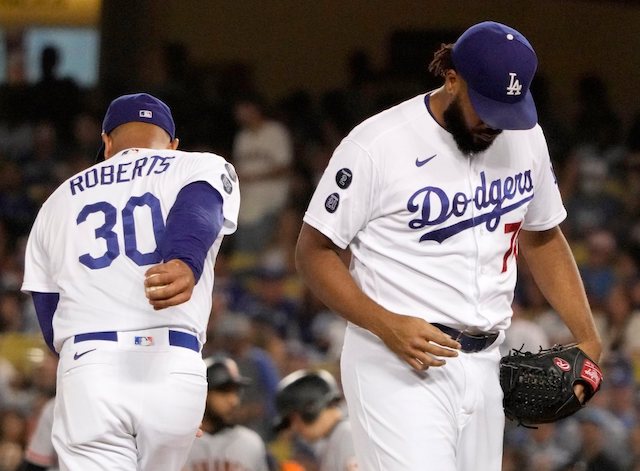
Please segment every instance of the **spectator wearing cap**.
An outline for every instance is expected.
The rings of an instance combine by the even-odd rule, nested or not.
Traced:
[[[241,400],[241,392],[251,381],[241,375],[237,365],[231,358],[220,356],[206,358],[208,390],[207,402],[203,424],[204,435],[195,441],[183,471],[194,471],[223,469],[249,471],[268,471],[268,465],[266,447],[260,436],[254,431],[237,423],[237,413]]]

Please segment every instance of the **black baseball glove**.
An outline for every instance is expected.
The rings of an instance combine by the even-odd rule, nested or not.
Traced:
[[[574,344],[564,346],[557,345],[549,349],[540,349],[539,353],[525,352],[515,349],[500,359],[500,382],[504,395],[503,404],[506,417],[524,426],[553,422],[574,414],[599,390],[602,379],[602,372],[596,363]],[[582,404],[574,392],[574,385],[578,382],[584,384],[585,400]]]

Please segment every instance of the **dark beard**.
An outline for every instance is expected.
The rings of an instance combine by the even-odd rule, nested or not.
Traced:
[[[465,155],[469,157],[484,151],[490,147],[494,139],[484,140],[477,137],[468,127],[465,122],[462,110],[457,97],[446,109],[443,114],[443,117],[446,128],[451,134],[459,150]],[[498,134],[503,131],[498,130],[488,130],[486,134]]]
[[[235,425],[234,423],[230,423],[220,416],[214,413],[207,408],[205,411],[205,418],[204,422],[207,426],[205,427],[205,431],[214,434],[219,432],[227,428],[234,427]]]

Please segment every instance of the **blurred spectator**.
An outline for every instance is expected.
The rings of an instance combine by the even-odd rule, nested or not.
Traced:
[[[16,291],[5,291],[0,293],[0,333],[13,332],[21,332],[24,327],[24,318],[22,310],[22,295]]]
[[[640,425],[636,425],[631,431],[629,437],[629,444],[631,455],[629,470],[632,471],[640,471]]]
[[[548,348],[552,346],[544,330],[540,325],[536,323],[532,313],[515,302],[513,305],[513,316],[509,327],[505,333],[505,339],[500,348],[503,355],[508,354],[512,349],[537,352],[541,348]]]
[[[25,453],[23,466],[29,471],[39,471],[41,470],[54,471],[58,470],[57,464],[58,460],[51,438],[53,426],[53,413],[55,402],[55,398],[51,398],[47,402],[41,409],[34,432],[31,436]]]
[[[626,143],[626,154],[623,164],[623,174],[620,184],[621,187],[620,192],[621,198],[624,203],[624,213],[625,229],[622,234],[627,247],[634,258],[636,264],[640,263],[640,112],[635,116],[628,133]]]
[[[517,448],[506,445],[504,450],[502,460],[502,471],[528,471],[532,468],[529,467],[529,457],[525,451]]]
[[[234,109],[235,118],[241,128],[235,138],[233,148],[233,161],[241,183],[242,198],[238,232],[234,237],[237,250],[254,254],[263,249],[273,238],[279,212],[284,208],[289,193],[290,183],[290,170],[293,158],[293,146],[289,132],[282,124],[267,117],[263,100],[256,95],[248,95],[237,99]]]
[[[286,290],[287,286],[288,275],[282,267],[266,265],[258,268],[255,273],[252,292],[253,296],[245,307],[245,311],[250,317],[271,325],[282,339],[300,338],[299,328],[296,321],[297,305],[288,295]]]
[[[16,471],[22,459],[22,451],[26,444],[26,423],[25,419],[19,412],[10,409],[8,410],[0,411],[0,470],[5,471]]]
[[[529,440],[525,446],[526,454],[529,458],[531,469],[537,471],[555,471],[569,463],[572,457],[571,450],[567,449],[559,438],[557,432],[556,424],[542,424],[530,430],[529,436]]]
[[[61,58],[59,49],[51,44],[42,49],[40,59],[40,79],[34,86],[32,92],[34,121],[49,121],[53,123],[59,137],[65,142],[69,142],[72,138],[71,131],[71,124],[74,117],[79,111],[82,105],[80,89],[73,79],[59,76],[59,69]]]
[[[577,84],[577,102],[578,108],[574,123],[574,139],[578,144],[587,143],[594,143],[604,146],[616,143],[620,138],[621,120],[611,104],[607,86],[600,76],[588,72],[580,77]]]
[[[601,410],[591,407],[589,407],[578,413],[577,418],[580,425],[579,431],[582,442],[581,448],[571,459],[569,464],[561,469],[565,471],[622,471],[624,466],[613,458],[611,448],[607,447],[607,424],[604,415]],[[620,449],[620,443],[616,443],[612,445]]]
[[[346,320],[334,312],[325,308],[316,314],[311,324],[312,346],[325,360],[325,362],[338,364],[340,357],[345,334],[346,324]]]
[[[580,271],[588,298],[591,306],[593,310],[602,309],[615,283],[616,279],[614,267],[614,263],[617,252],[617,243],[613,234],[609,231],[605,229],[598,229],[589,233],[586,237],[586,246],[587,258],[580,264]]]
[[[606,380],[603,384],[603,388],[607,391],[608,402],[607,407],[621,422],[629,432],[638,424],[636,405],[636,395],[633,366],[629,358],[621,352],[612,352],[607,357],[603,363],[603,370]]]
[[[17,163],[9,161],[0,161],[0,218],[6,222],[10,236],[15,237],[27,233],[35,217],[37,209],[34,203],[28,196],[24,182],[24,176],[20,168]]]
[[[272,421],[275,414],[275,405],[274,401],[277,384],[280,378],[275,364],[265,351],[254,344],[254,335],[250,320],[245,315],[227,312],[222,316],[216,332],[217,340],[223,352],[235,360],[243,374],[251,379],[251,384],[244,389],[243,402],[238,411],[238,423],[247,426],[260,434],[263,439],[268,440],[270,436]]]
[[[556,112],[558,108],[555,104],[550,90],[551,82],[544,74],[538,71],[535,76],[531,85],[531,91],[535,99],[536,107],[538,114],[538,121],[544,131],[551,159],[556,175],[560,176],[564,175],[565,169],[572,144],[569,129],[565,126],[564,121]]]
[[[603,342],[603,352],[607,355],[611,350],[614,359],[618,351],[628,351],[627,343],[634,340],[629,338],[629,333],[633,334],[638,332],[631,332],[629,328],[633,315],[630,295],[626,285],[622,283],[616,283],[610,290],[606,300],[602,317],[596,319]]]
[[[52,122],[42,121],[34,128],[33,146],[30,152],[20,157],[20,163],[28,196],[39,208],[62,180],[64,174],[62,156],[56,130]]]

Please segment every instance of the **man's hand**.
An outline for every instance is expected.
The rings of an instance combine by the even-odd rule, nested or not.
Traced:
[[[578,344],[578,347],[586,354],[595,361],[599,363],[601,359],[602,350],[600,340],[594,341],[586,341]],[[578,382],[574,387],[574,392],[582,404],[584,404],[586,399],[586,393],[584,389],[584,385]]]
[[[190,299],[195,285],[195,279],[191,268],[184,262],[176,259],[156,265],[149,269],[145,274],[145,294],[155,311],[184,303]]]
[[[442,366],[447,362],[439,357],[456,357],[458,354],[457,350],[461,348],[460,344],[449,336],[421,318],[395,314],[393,314],[385,324],[385,328],[380,332],[376,332],[387,346],[391,350],[416,370],[425,370],[432,366]]]

